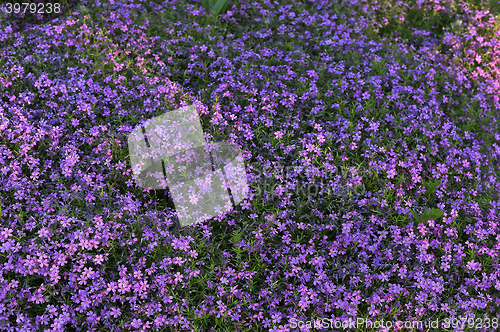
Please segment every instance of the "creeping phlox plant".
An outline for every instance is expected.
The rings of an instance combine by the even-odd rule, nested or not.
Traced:
[[[498,331],[500,282],[499,247],[500,178],[499,85],[499,18],[485,2],[460,0],[356,1],[308,0],[259,1],[233,0],[215,16],[220,1],[67,0],[60,15],[29,20],[0,13],[0,331],[294,331],[298,322],[329,321],[334,327],[350,321],[421,322],[426,320],[464,322],[440,331]],[[169,189],[141,188],[133,179],[126,137],[138,126],[159,115],[191,104],[196,108],[207,141],[233,141],[241,150],[250,191],[237,207],[211,219],[181,228]],[[309,324],[300,324],[302,331],[315,331]]]

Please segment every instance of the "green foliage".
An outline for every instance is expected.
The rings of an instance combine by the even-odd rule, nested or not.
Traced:
[[[490,8],[489,9],[490,12],[496,15],[498,15],[499,12],[500,14],[500,1],[496,0],[490,0],[489,5]]]
[[[436,191],[441,184],[441,181],[439,180],[432,182],[431,181],[427,182],[428,181],[423,181],[423,183],[427,191],[426,192],[427,195],[429,196]]]
[[[201,5],[205,10],[208,14],[210,7],[212,8],[211,13],[216,15],[223,14],[226,12],[228,5],[230,0],[201,0]]]
[[[459,9],[454,7],[452,4],[450,8],[442,8],[439,10],[429,10],[418,5],[416,1],[408,1],[405,5],[398,4],[391,1],[387,2],[383,2],[383,6],[384,10],[378,11],[377,16],[381,19],[383,17],[387,18],[387,24],[383,24],[378,32],[379,36],[391,38],[397,36],[403,39],[410,40],[414,43],[420,44],[428,38],[414,35],[414,30],[423,30],[431,32],[432,37],[440,39],[444,36],[445,29],[449,28],[454,22],[454,17],[450,14],[450,10],[459,11]]]
[[[444,212],[439,209],[434,208],[427,210],[428,209],[425,210],[423,215],[419,216],[416,211],[412,210],[411,211],[412,214],[416,221],[420,223],[426,221],[438,219],[444,215]]]

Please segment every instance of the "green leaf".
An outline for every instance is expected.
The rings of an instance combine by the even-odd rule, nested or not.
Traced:
[[[411,210],[412,215],[417,222],[423,222],[437,219],[443,216],[444,212],[439,209],[434,208],[430,209],[426,209],[423,214],[424,215],[420,216],[413,210]]]
[[[216,4],[214,6],[212,10],[214,14],[219,15],[227,6],[229,2],[229,0],[218,0]]]
[[[221,10],[222,13],[226,13],[227,9],[228,6],[230,1],[228,0],[227,0]]]
[[[418,223],[423,222],[423,221],[422,217],[419,216],[416,211],[412,210],[411,209],[411,213],[413,217]]]
[[[433,193],[438,189],[441,184],[441,181],[439,180],[432,182],[428,181],[430,182],[423,181],[423,183],[425,187],[427,190],[427,194],[429,195]]]
[[[209,5],[209,0],[201,0],[201,5],[205,10],[208,14],[209,7],[210,3]]]
[[[442,210],[434,208],[433,208],[429,211],[426,210],[424,214],[424,218],[426,218],[426,220],[434,220],[439,218],[443,216],[444,214],[444,212]]]

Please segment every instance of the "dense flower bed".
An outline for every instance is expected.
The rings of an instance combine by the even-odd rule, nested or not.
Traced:
[[[377,7],[370,2],[294,1],[235,1],[217,22],[194,2],[114,0],[80,4],[47,24],[29,26],[0,21],[0,181],[1,199],[0,238],[0,329],[8,331],[120,331],[125,330],[294,331],[292,321],[326,318],[343,321],[360,318],[409,321],[479,318],[498,319],[500,281],[499,250],[500,136],[499,132],[498,17],[465,2],[433,1],[384,2]],[[125,137],[140,123],[156,115],[193,103],[200,113],[209,140],[234,140],[244,151],[252,193],[236,210],[200,224],[180,228],[172,205],[163,192],[139,188],[132,179]],[[422,215],[429,207],[443,210],[443,218],[418,223],[410,210]],[[320,190],[315,196],[295,189],[303,183],[314,183]],[[344,190],[363,185],[364,191]],[[439,184],[433,193],[430,183]]]

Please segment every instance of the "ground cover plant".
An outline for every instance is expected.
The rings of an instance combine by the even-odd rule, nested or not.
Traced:
[[[0,331],[321,331],[322,327],[296,323],[324,319],[342,323],[358,319],[411,322],[439,320],[441,331],[498,331],[500,278],[499,251],[500,169],[499,95],[500,23],[495,6],[479,1],[256,1],[232,0],[220,15],[207,12],[200,1],[67,1],[61,16],[29,21],[3,13],[0,22]],[[243,149],[251,194],[236,209],[199,224],[180,227],[168,192],[139,188],[133,181],[128,157],[127,136],[139,124],[155,116],[193,103],[198,111],[208,140],[233,140]],[[425,331],[425,327],[358,326],[351,331]]]

